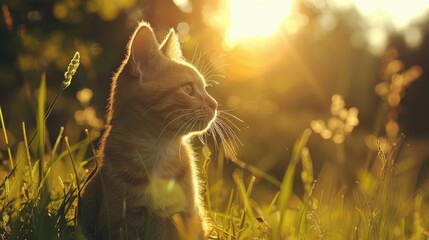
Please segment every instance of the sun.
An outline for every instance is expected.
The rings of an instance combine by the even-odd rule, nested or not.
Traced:
[[[271,35],[277,31],[288,16],[290,15],[291,11],[292,0],[229,0],[229,27],[227,32],[226,43],[229,45],[234,45],[238,42],[243,39],[267,36]]]

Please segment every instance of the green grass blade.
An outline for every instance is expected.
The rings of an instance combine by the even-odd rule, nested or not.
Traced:
[[[233,173],[233,179],[237,187],[240,198],[241,198],[244,205],[244,209],[242,217],[241,229],[244,225],[246,215],[248,216],[247,218],[250,225],[252,229],[254,232],[257,228],[255,221],[256,219],[251,206],[249,196],[253,187],[253,177],[249,185],[247,191],[246,189],[243,180],[240,174],[237,171]]]
[[[67,149],[69,156],[69,158],[71,162],[74,174],[74,179],[75,177],[76,184],[78,191],[79,195],[80,193],[80,189],[79,176],[78,176],[76,167],[74,161],[73,156],[68,139],[67,135],[64,139],[66,144]]]
[[[31,160],[31,156],[29,151],[29,147],[27,138],[27,134],[26,129],[25,122],[22,122],[22,129],[24,141],[25,149],[25,154],[27,159],[29,170],[30,176],[29,178],[31,186],[33,183],[33,179],[32,170],[33,168]]]
[[[311,194],[311,191],[314,181],[313,165],[309,149],[305,146],[302,150],[301,159],[303,170],[302,168],[301,177],[302,181],[304,185],[304,189],[305,191],[304,196],[303,198],[306,203],[309,199]]]
[[[211,191],[210,186],[208,182],[208,175],[210,163],[211,162],[210,155],[210,151],[206,156],[203,165],[202,169],[203,171],[203,176],[206,181],[205,191],[206,197],[206,203],[208,211],[210,211],[212,208],[210,194],[211,196]],[[207,147],[205,148],[203,148],[207,151],[209,151]]]
[[[24,175],[25,168],[24,163],[26,163],[22,161],[17,163],[16,168],[17,169],[14,175],[14,178],[9,182],[10,184],[10,191],[8,194],[8,199],[11,200],[15,200],[14,203],[15,211],[17,211],[20,207],[20,202],[19,197],[22,186]],[[16,156],[19,157],[24,153],[24,146],[22,142],[20,142],[16,150]]]
[[[1,125],[3,132],[4,137],[7,148],[8,156],[9,157],[10,169],[14,169],[14,163],[11,151],[9,144],[8,136],[6,130],[6,126],[5,126],[1,105],[0,107],[0,119]]]
[[[61,138],[62,138],[64,131],[64,127],[61,127],[54,145],[51,153],[51,161],[53,160],[57,153],[57,150],[59,146]]]
[[[41,77],[41,83],[39,88],[38,101],[37,118],[38,140],[37,157],[39,161],[39,185],[42,181],[44,172],[44,168],[43,163],[44,165],[43,156],[44,158],[45,136],[45,125],[44,121],[45,117],[45,113],[46,91],[46,75],[44,72]]]
[[[279,181],[274,177],[268,174],[262,170],[252,165],[246,163],[238,158],[234,155],[231,155],[230,158],[231,161],[240,167],[247,170],[248,171],[254,175],[265,179],[267,181],[275,186],[280,187],[281,185],[280,181]]]
[[[70,150],[68,149],[65,150],[59,154],[51,161],[47,164],[46,169],[44,176],[42,180],[42,184],[40,184],[36,192],[37,194],[43,186],[49,175],[51,170],[54,166],[57,161],[64,158],[65,157],[69,154],[69,151],[73,153],[74,152],[76,151],[85,144],[88,144],[89,140],[88,139],[84,139],[79,142],[78,143],[71,146],[70,145]]]
[[[295,168],[300,159],[302,150],[305,146],[312,132],[310,129],[306,129],[299,138],[295,144],[291,158],[291,159],[284,175],[280,190],[279,199],[279,205],[280,219],[278,223],[273,226],[273,240],[282,240],[281,232],[285,214],[287,208],[287,204],[289,200],[292,193],[293,183],[293,179],[295,171]]]
[[[91,137],[89,132],[88,129],[85,129],[85,132],[93,154],[93,158],[92,156],[91,159],[95,159],[95,166],[94,168],[88,176],[84,182],[81,188],[83,189],[86,185],[92,178],[95,174],[98,169],[98,161],[97,154],[94,147],[92,137]],[[79,197],[80,199],[80,194]]]

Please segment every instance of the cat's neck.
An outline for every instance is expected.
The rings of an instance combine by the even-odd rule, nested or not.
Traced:
[[[139,155],[156,159],[174,159],[179,155],[181,146],[184,142],[184,137],[176,132],[169,129],[165,128],[165,123],[158,119],[153,118],[150,114],[145,114],[145,110],[135,110],[131,105],[126,108],[122,107],[116,108],[116,110],[120,109],[121,111],[110,112],[111,116],[106,126],[105,141],[104,145],[111,145],[107,147],[103,146],[104,149],[112,149],[112,145],[115,150],[122,149],[123,153],[132,152],[138,153]]]
[[[123,126],[114,125],[112,126],[106,126],[111,129],[105,133],[104,139],[101,147],[102,157],[104,163],[108,162],[111,167],[116,168],[118,163],[120,167],[124,164],[136,169],[141,169],[143,168],[150,172],[160,167],[167,165],[180,159],[181,149],[185,143],[182,137],[167,135],[160,138],[145,127],[143,127],[137,131],[133,132],[127,132]],[[147,130],[146,133],[143,129]]]

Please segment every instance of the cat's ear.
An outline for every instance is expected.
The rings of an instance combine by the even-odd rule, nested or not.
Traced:
[[[152,29],[146,22],[141,22],[132,37],[129,43],[128,50],[129,48],[129,58],[130,70],[131,74],[137,77],[140,76],[143,69],[151,69],[155,66],[159,65],[160,58],[162,58],[162,55],[159,49],[159,45]]]
[[[175,60],[184,60],[183,55],[181,50],[180,45],[179,39],[174,29],[170,29],[170,30],[168,34],[162,43],[160,49],[163,54],[169,58]]]

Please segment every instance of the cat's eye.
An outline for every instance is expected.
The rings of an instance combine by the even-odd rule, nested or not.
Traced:
[[[189,95],[192,95],[193,93],[193,87],[192,85],[188,83],[188,84],[181,85],[183,86],[181,87],[184,92]]]

